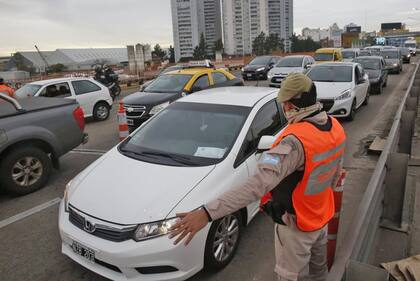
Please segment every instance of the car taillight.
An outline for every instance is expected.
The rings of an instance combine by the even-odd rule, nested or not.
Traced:
[[[85,122],[83,109],[80,106],[73,111],[73,116],[81,130],[83,131],[85,127]]]

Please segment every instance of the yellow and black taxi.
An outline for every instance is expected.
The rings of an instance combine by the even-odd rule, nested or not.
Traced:
[[[193,63],[189,67],[174,71],[171,71],[159,76],[142,91],[129,95],[123,99],[123,104],[126,112],[129,131],[132,132],[144,122],[174,101],[182,97],[204,89],[217,87],[236,86],[243,86],[243,80],[235,77],[234,75],[224,69],[216,69],[212,66],[208,64],[199,65],[201,64]]]

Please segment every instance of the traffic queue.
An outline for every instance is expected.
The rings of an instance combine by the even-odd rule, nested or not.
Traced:
[[[402,48],[371,47],[364,50],[354,49],[325,48],[317,50],[314,55],[269,56],[257,57],[241,69],[242,80],[223,68],[218,69],[209,63],[177,66],[161,73],[139,91],[123,98],[120,102],[131,134],[67,183],[59,211],[59,229],[62,242],[61,252],[88,269],[113,280],[185,280],[202,270],[220,270],[234,258],[243,230],[262,208],[276,222],[276,272],[279,277],[300,275],[294,268],[314,263],[309,250],[316,247],[323,266],[310,271],[319,278],[326,275],[326,254],[322,249],[327,237],[326,226],[334,215],[333,189],[340,177],[346,136],[337,119],[354,120],[360,107],[369,105],[370,94],[381,94],[390,73],[399,74],[410,57]],[[29,83],[9,96],[28,104],[38,98],[71,99],[80,104],[77,121],[81,114],[101,122],[109,118],[114,103],[108,87],[91,78],[66,78]],[[19,184],[26,178],[32,192],[42,187],[38,180],[45,184],[44,169],[36,168],[36,178],[30,162],[16,176],[17,167],[22,166],[21,158],[30,158],[37,166],[46,162],[28,149],[28,155],[21,154],[5,164],[0,162],[1,185],[6,180]],[[269,87],[244,87],[244,80],[266,80]],[[284,247],[283,242],[309,254],[309,258],[300,258]],[[15,144],[6,142],[0,146],[0,155]],[[259,202],[262,195],[270,195],[269,204]],[[0,124],[16,114],[0,115]],[[310,247],[301,247],[299,241],[306,240]],[[291,264],[280,263],[287,254]],[[50,155],[50,162],[59,161]]]

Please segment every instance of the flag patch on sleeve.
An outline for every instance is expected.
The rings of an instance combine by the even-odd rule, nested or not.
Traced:
[[[261,162],[263,164],[274,165],[274,166],[279,164],[280,160],[280,157],[275,155],[269,154],[265,154]]]

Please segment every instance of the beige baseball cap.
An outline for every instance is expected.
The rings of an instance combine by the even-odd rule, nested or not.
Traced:
[[[307,76],[301,73],[291,73],[282,81],[280,90],[279,91],[277,99],[280,103],[288,101],[292,99],[296,96],[303,93],[308,93],[311,89],[313,81]]]

